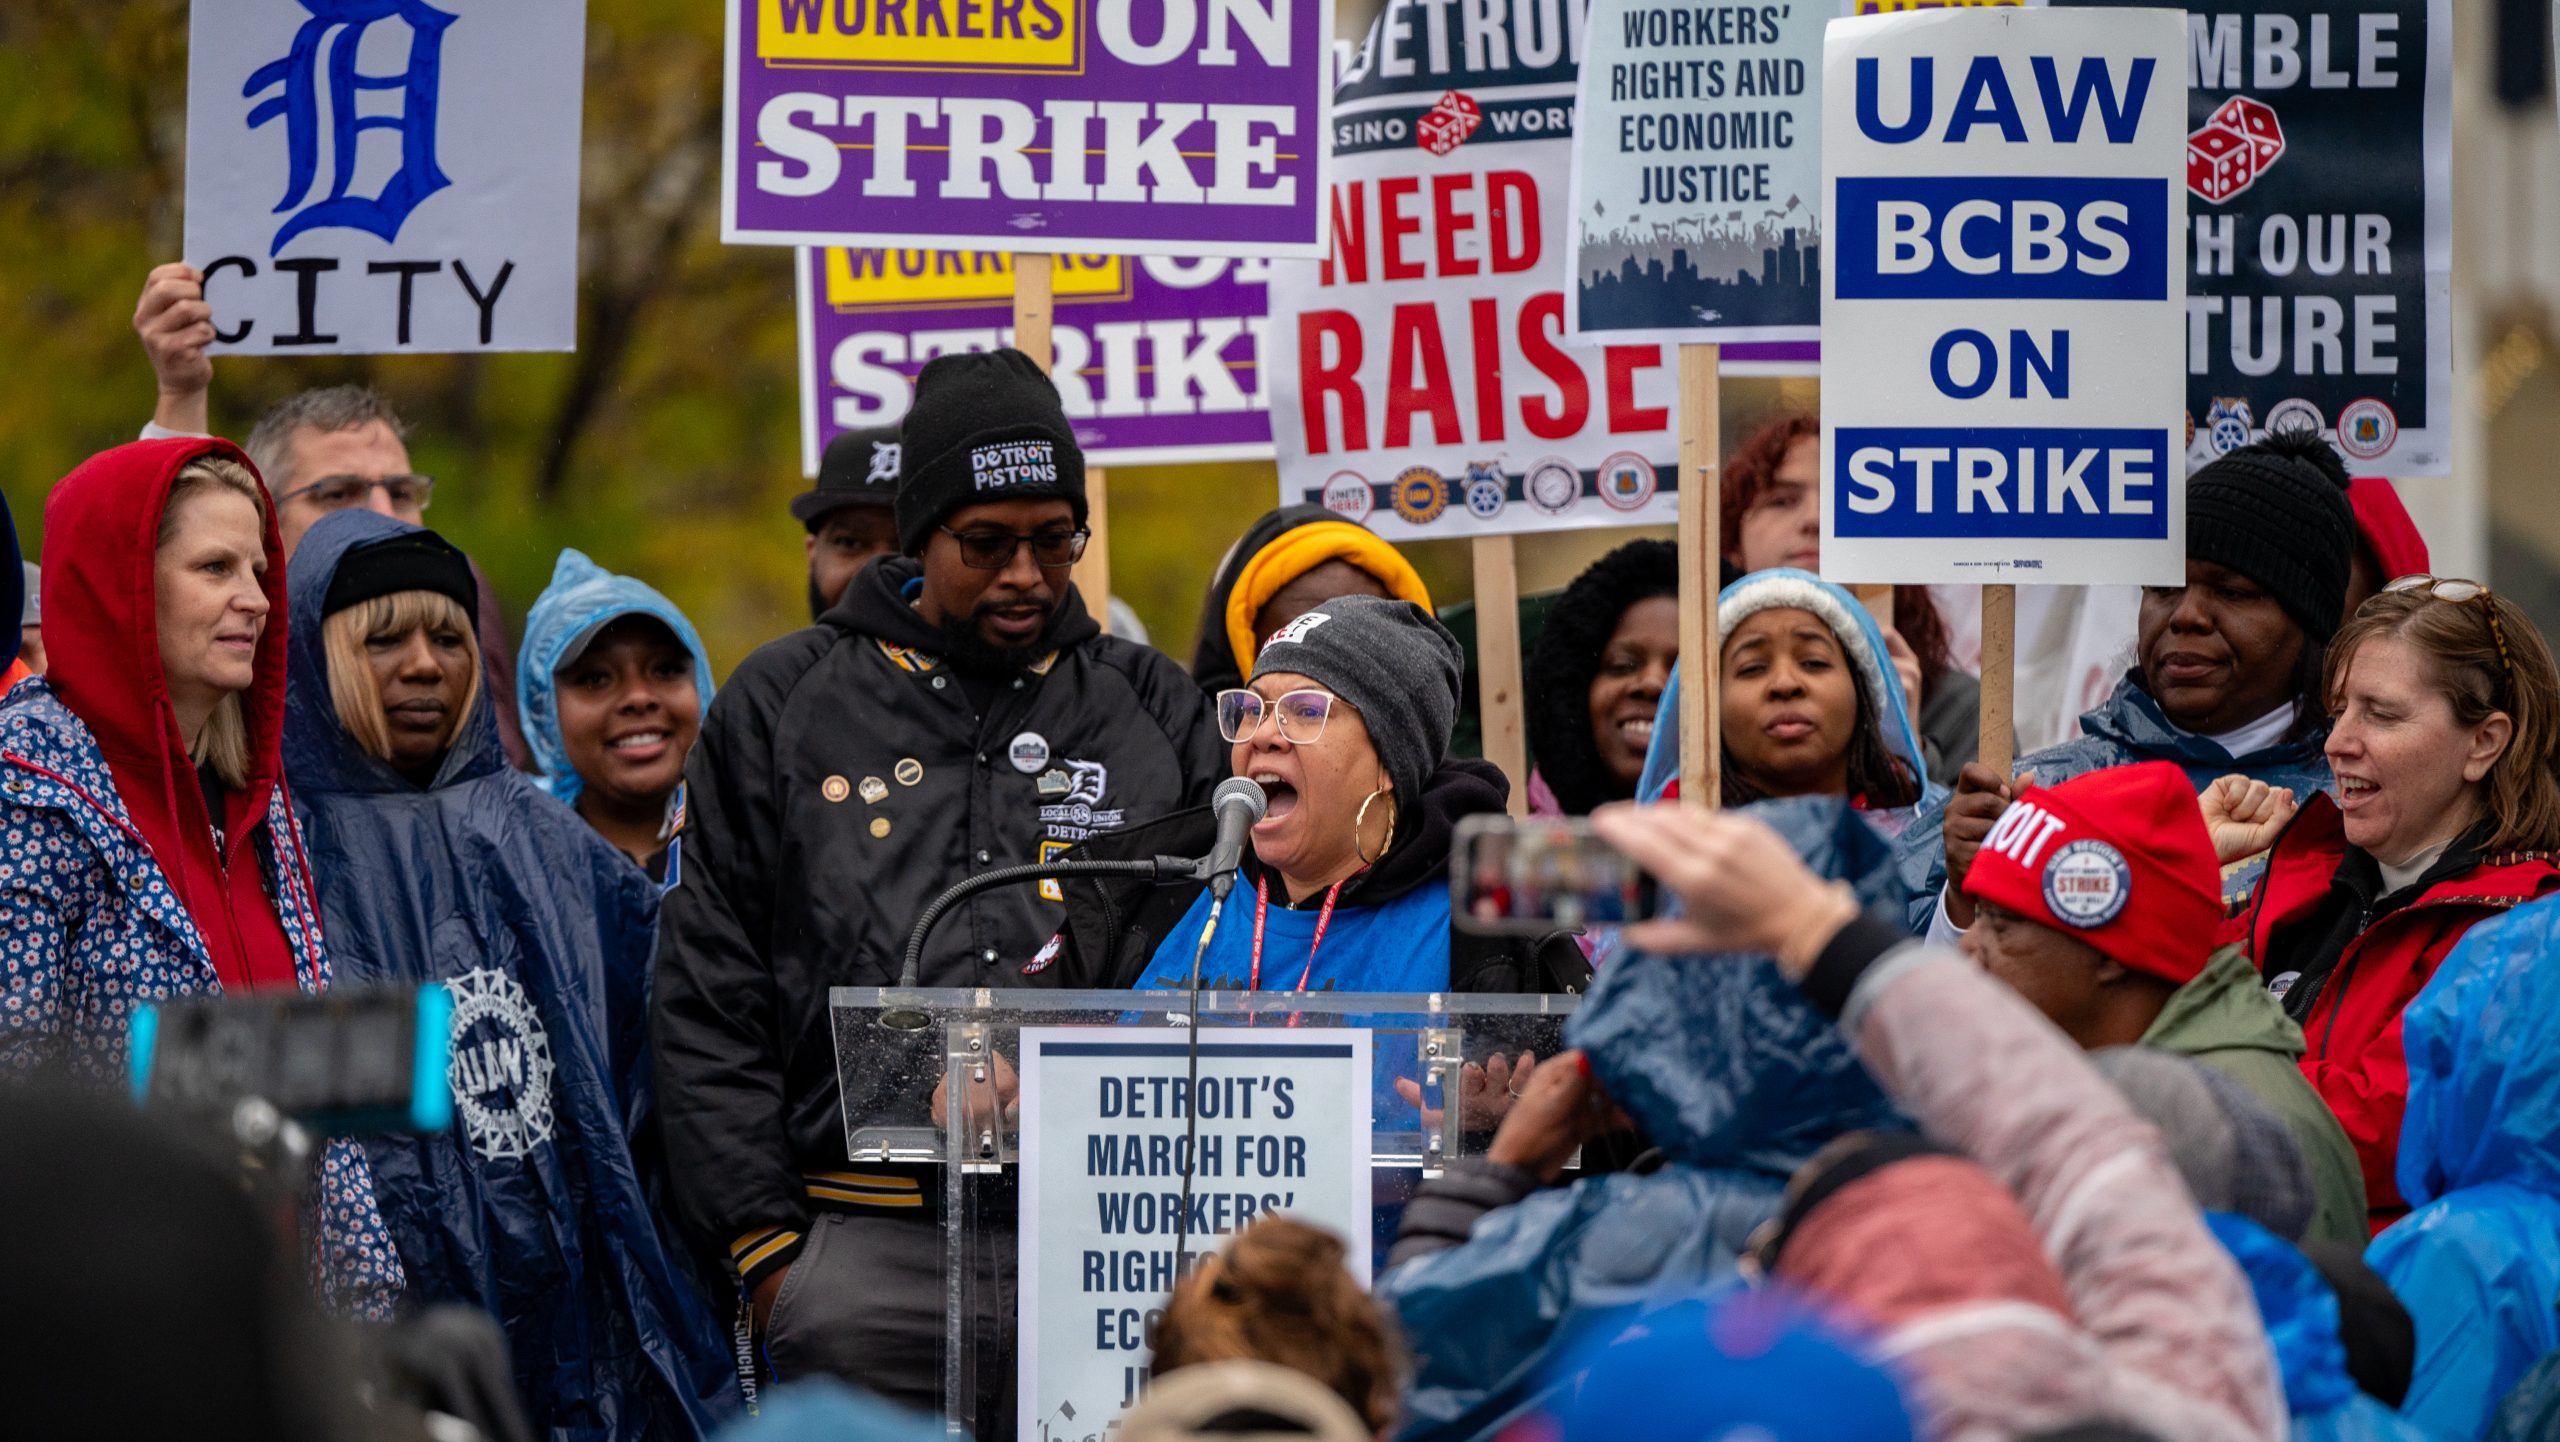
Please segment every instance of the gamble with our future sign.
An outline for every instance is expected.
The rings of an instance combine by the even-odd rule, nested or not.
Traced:
[[[2451,472],[2451,0],[2197,0],[2188,7],[2190,100],[2184,185],[2193,214],[2188,275],[2188,464],[2202,465],[2273,430],[2305,428],[2324,433],[2359,475],[2435,477]],[[2109,7],[2121,0],[2066,0],[2070,4]]]

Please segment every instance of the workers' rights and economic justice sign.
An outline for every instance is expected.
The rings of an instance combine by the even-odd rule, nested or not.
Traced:
[[[585,0],[194,0],[190,17],[184,257],[203,272],[219,352],[284,355],[574,349]]]
[[[1333,5],[1324,0],[728,0],[723,239],[735,243],[950,245],[969,237],[1009,251],[1314,256],[1320,249]]]
[[[1087,460],[1104,466],[1268,459],[1272,454],[1262,352],[1267,261],[1066,254],[1054,265],[1053,379]],[[1011,344],[1011,255],[947,250],[805,248],[799,255],[803,466],[813,476],[825,445],[844,429],[900,423],[911,401],[914,376],[934,356]]]
[[[2201,465],[2271,429],[2309,427],[2328,435],[2356,475],[2441,476],[2451,472],[2451,0],[2194,0],[2187,13],[2189,100],[2184,178],[2191,215],[2186,369],[2190,464]],[[2111,7],[2114,0],[2068,0],[2069,4]]]
[[[1371,1032],[1353,1029],[1210,1032],[1200,1046],[1196,1098],[1188,1079],[1187,1028],[1026,1027],[1021,1031],[1019,1435],[1026,1442],[1104,1437],[1117,1410],[1141,1393],[1149,1376],[1149,1333],[1174,1283],[1185,1161],[1196,1153],[1188,1209],[1192,1262],[1262,1215],[1283,1212],[1335,1232],[1346,1242],[1350,1274],[1364,1282],[1371,1275]]]
[[[1701,5],[1665,0],[1594,0],[1581,77],[1566,294],[1569,329],[1576,337],[1706,342],[1815,340],[1820,320],[1820,85],[1823,29],[1832,9],[1820,0]]]
[[[1668,523],[1676,519],[1673,356],[1653,343],[1565,346],[1566,206],[1581,9],[1580,0],[1517,0],[1503,6],[1392,0],[1352,59],[1335,99],[1331,253],[1321,262],[1275,265],[1271,290],[1272,423],[1284,503],[1321,502],[1394,540],[1555,529]]]
[[[1823,168],[1826,193],[1823,574],[1837,580],[1901,583],[2038,580],[2080,583],[2175,583],[2184,573],[2183,401],[2186,29],[2180,12],[1982,9],[1838,20],[1826,34]]]

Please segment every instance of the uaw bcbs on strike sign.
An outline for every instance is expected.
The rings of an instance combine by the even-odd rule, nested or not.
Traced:
[[[1909,583],[2036,580],[2082,583],[2176,583],[2184,569],[2186,24],[2181,11],[1979,8],[1838,20],[1826,32],[1823,172],[1829,227],[1824,234],[1823,574],[1837,581]]]

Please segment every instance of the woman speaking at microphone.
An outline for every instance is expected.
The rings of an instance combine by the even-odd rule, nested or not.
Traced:
[[[1448,877],[1453,835],[1460,818],[1503,810],[1508,783],[1492,764],[1448,756],[1463,669],[1458,643],[1427,611],[1407,601],[1351,595],[1325,603],[1286,626],[1261,646],[1247,686],[1219,693],[1216,709],[1235,775],[1256,781],[1267,794],[1267,813],[1251,830],[1241,871],[1198,972],[1202,989],[1421,993],[1579,991],[1590,966],[1566,933],[1536,939],[1452,934]],[[1211,902],[1207,885],[1076,878],[1064,884],[1068,910],[1061,932],[1023,969],[1031,984],[1078,989],[1186,989]],[[1214,843],[1216,820],[1202,807],[1127,828],[1077,848],[1078,859],[1205,855]]]

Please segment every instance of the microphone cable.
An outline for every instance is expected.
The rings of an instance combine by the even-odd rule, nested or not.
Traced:
[[[1194,1175],[1197,1160],[1198,1078],[1202,1023],[1199,1004],[1202,962],[1218,924],[1226,897],[1217,895],[1213,900],[1191,962],[1188,982],[1189,1016],[1184,1146],[1180,1162],[1181,1188],[1177,1234],[1176,1285],[1187,1271]]]

